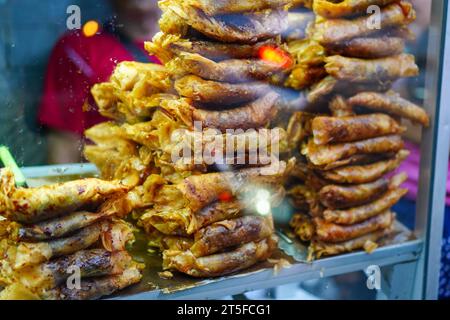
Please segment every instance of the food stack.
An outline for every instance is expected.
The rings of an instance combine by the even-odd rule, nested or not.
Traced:
[[[151,66],[146,79],[134,64],[129,71],[119,65],[110,82],[96,86],[92,92],[101,110],[108,110],[113,122],[99,125],[87,131],[87,136],[97,144],[86,148],[86,157],[98,166],[107,177],[122,178],[135,188],[128,197],[134,206],[133,215],[149,237],[151,246],[163,251],[163,265],[166,270],[174,270],[196,277],[219,276],[247,268],[256,263],[268,259],[276,245],[270,207],[280,202],[284,194],[283,184],[294,163],[293,161],[279,161],[277,155],[280,141],[285,138],[285,132],[279,128],[270,128],[270,123],[277,113],[276,103],[279,97],[269,84],[289,71],[291,59],[278,43],[280,36],[287,26],[286,0],[231,1],[204,0],[200,1],[165,0],[160,2],[163,15],[160,21],[161,32],[146,47],[149,52],[158,56],[165,66]],[[141,90],[150,82],[166,73],[167,88]],[[116,158],[109,160],[106,150],[115,152]],[[137,118],[135,110],[137,105],[141,107]],[[124,86],[116,79],[126,79]]]
[[[328,76],[310,90],[308,97],[309,103],[328,104],[329,112],[311,117],[303,117],[297,114],[299,130],[306,136],[301,149],[304,160],[299,162],[294,174],[304,182],[290,190],[294,205],[301,211],[290,223],[303,241],[311,241],[310,258],[337,254],[363,248],[370,252],[377,246],[377,242],[392,230],[395,215],[390,209],[408,192],[400,186],[407,177],[403,173],[392,177],[386,176],[396,169],[408,155],[401,136],[405,129],[401,124],[402,118],[427,127],[430,119],[423,110],[389,89],[394,81],[401,78],[418,76],[419,71],[413,56],[403,53],[406,38],[410,37],[407,27],[415,18],[415,12],[411,4],[406,1],[383,0],[359,1],[336,1],[315,0],[312,5],[317,18],[311,33],[311,38],[325,49],[324,66]],[[376,11],[371,5],[378,6]]]
[[[108,182],[96,179],[87,179],[36,188],[16,188],[12,171],[4,168],[0,174],[0,214],[2,218],[0,222],[0,286],[4,288],[0,295],[0,299],[66,299],[75,300],[96,299],[141,281],[141,266],[133,261],[125,248],[126,244],[133,240],[132,228],[120,218],[128,213],[126,197],[127,187],[117,182]]]

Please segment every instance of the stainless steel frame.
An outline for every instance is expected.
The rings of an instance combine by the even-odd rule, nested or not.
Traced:
[[[440,259],[445,207],[446,183],[448,168],[450,132],[450,37],[449,4],[448,0],[433,0],[432,5],[432,16],[430,30],[427,74],[425,107],[431,116],[431,127],[423,132],[421,151],[422,157],[419,192],[416,215],[417,233],[424,241],[425,246],[418,264],[414,298],[436,299],[438,295]]]

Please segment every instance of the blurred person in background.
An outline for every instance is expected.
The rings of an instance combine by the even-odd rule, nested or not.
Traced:
[[[417,0],[412,0],[417,12],[417,18],[416,22],[413,26],[413,30],[417,36],[417,41],[409,46],[409,51],[416,56],[417,63],[421,70],[421,74],[418,78],[402,83],[404,94],[408,99],[419,105],[424,105],[425,91],[425,80],[427,57],[429,27],[431,15],[431,1]],[[405,185],[409,190],[408,195],[399,202],[394,208],[399,220],[411,229],[415,228],[415,222],[416,202],[418,190],[420,159],[421,128],[408,124],[406,147],[411,153],[408,159],[399,167],[399,172],[407,172],[409,177]],[[439,299],[450,299],[450,177],[448,174],[446,187],[447,193],[446,199],[445,218],[443,241],[441,251],[441,265],[439,291]]]
[[[38,115],[38,122],[47,130],[49,149],[48,162],[54,164],[82,162],[83,134],[85,130],[105,120],[96,109],[90,110],[83,110],[83,106],[87,100],[90,105],[95,105],[89,90],[94,84],[107,81],[111,75],[117,63],[124,61],[134,61],[158,63],[157,58],[149,56],[144,49],[144,41],[151,40],[153,36],[158,30],[158,21],[160,14],[157,1],[141,0],[110,0],[113,9],[115,14],[111,20],[106,23],[93,35],[85,34],[81,29],[68,32],[58,41],[51,54],[46,73],[43,96]]]

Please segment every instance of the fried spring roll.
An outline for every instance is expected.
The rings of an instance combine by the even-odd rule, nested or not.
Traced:
[[[186,3],[201,10],[210,16],[222,14],[259,11],[265,9],[282,7],[290,3],[290,0],[199,0],[187,0]]]
[[[271,121],[276,116],[277,112],[276,103],[279,98],[278,94],[272,91],[268,93],[259,99],[241,107],[229,110],[221,111],[211,111],[198,109],[194,110],[193,117],[193,121],[200,121],[204,127],[217,129],[224,132],[228,129],[240,129],[244,130],[263,127]]]
[[[404,1],[400,1],[389,5],[383,8],[379,17],[380,24],[380,28],[374,28],[372,22],[373,16],[365,16],[350,20],[344,19],[340,19],[324,20],[316,23],[313,38],[320,43],[325,45],[339,43],[355,38],[368,36],[377,33],[382,29],[404,26],[414,21],[416,17],[416,13],[412,5],[408,2]]]
[[[80,271],[80,276],[83,278],[121,274],[131,262],[131,257],[126,251],[111,253],[102,249],[95,249],[91,250],[80,251],[72,255],[56,259],[51,261],[31,268],[19,273],[19,281],[26,287],[35,290],[39,290],[40,292],[54,288],[62,284],[73,274],[73,269],[76,268]]]
[[[179,37],[173,38],[169,38],[175,36],[162,33],[160,33],[153,40],[153,42],[146,42],[146,50],[156,54],[162,51],[169,51],[169,59],[184,52],[196,54],[217,62],[232,59],[244,59],[259,58],[261,49],[265,47],[278,47],[275,41],[271,40],[270,39],[253,44],[239,44],[215,42],[209,41],[180,39]]]
[[[318,195],[318,197],[324,206],[330,209],[344,209],[363,205],[372,202],[390,189],[398,188],[406,180],[407,176],[404,174],[400,174],[390,179],[382,178],[370,183],[349,186],[335,185],[328,185],[321,189]]]
[[[326,63],[325,68],[328,73],[337,79],[353,82],[381,82],[390,80],[394,80],[399,78],[414,77],[419,74],[419,69],[415,62],[415,56],[408,54],[401,54],[394,56],[370,60],[354,58],[349,58],[341,56],[330,56],[325,59]]]
[[[391,135],[390,136],[380,137],[360,141],[349,143],[345,143],[332,145],[318,146],[314,143],[313,139],[310,139],[307,145],[305,145],[302,151],[302,154],[306,155],[313,165],[320,166],[332,163],[336,161],[350,157],[357,154],[376,154],[400,151],[403,147],[404,143],[400,135]]]
[[[398,189],[389,190],[385,195],[373,202],[369,204],[354,208],[346,210],[334,210],[328,209],[324,211],[323,215],[326,222],[334,223],[344,225],[350,225],[361,222],[368,219],[373,217],[389,209],[397,203],[408,191],[407,189]]]
[[[251,242],[243,245],[232,251],[199,258],[197,258],[189,251],[185,252],[173,251],[165,251],[163,254],[163,265],[165,269],[174,269],[194,277],[216,277],[221,276],[245,269],[257,263],[265,260],[269,258],[276,246],[276,240],[273,238],[268,238],[258,242]]]
[[[206,207],[198,212],[194,215],[195,225],[192,226],[190,234],[202,228],[210,225],[216,222],[224,220],[236,218],[240,216],[245,206],[242,201],[234,200],[232,201],[220,201]]]
[[[370,59],[382,58],[401,54],[405,48],[405,40],[399,37],[395,37],[383,36],[384,37],[368,38],[357,38],[346,41],[342,43],[330,44],[326,45],[327,52],[331,55],[339,55],[347,57]]]
[[[353,111],[353,109],[346,101],[343,96],[337,95],[339,96],[334,97],[330,103],[329,107],[331,112],[334,117],[345,117],[354,116],[355,114]]]
[[[377,91],[384,92],[390,89],[392,82],[390,81],[386,81],[378,83],[370,83],[366,82],[362,83],[353,83],[346,81],[340,81],[335,78],[331,76],[327,76],[319,82],[312,87],[307,96],[307,101],[312,104],[324,101],[333,93],[337,93],[345,95],[350,95],[355,94],[362,91]]]
[[[104,181],[97,179],[85,179],[36,188],[16,188],[12,171],[4,169],[0,174],[0,180],[1,185],[0,196],[0,214],[11,220],[26,223],[30,223],[42,221],[62,214],[68,212],[72,212],[84,206],[95,204],[104,197],[125,192],[128,188],[117,182]]]
[[[232,247],[245,243],[260,241],[272,235],[274,230],[273,227],[273,222],[270,218],[266,218],[253,216],[245,216],[245,217],[217,222],[209,226],[198,231],[195,235],[195,241],[190,250],[195,257],[201,257],[208,256]]]
[[[324,0],[315,0],[313,3],[313,9],[315,13],[321,16],[329,19],[333,19],[367,13],[367,8],[374,5],[376,6],[383,7],[397,0],[361,0],[357,1],[351,0],[336,1]]]
[[[387,115],[383,114],[368,114],[370,115],[365,115],[342,117],[316,117],[312,122],[312,129],[314,137],[314,143],[317,145],[324,145],[330,143],[352,142],[382,136],[396,134],[400,134],[404,132],[405,128],[399,125],[394,119]]]
[[[322,166],[316,166],[309,164],[308,166],[312,169],[322,171],[328,171],[339,168],[347,166],[356,165],[364,165],[373,163],[388,159],[394,157],[396,153],[387,153],[385,154],[378,154],[380,155],[374,154],[375,155],[369,154],[357,154],[348,158],[342,159],[332,163]]]
[[[352,240],[347,241],[340,243],[332,244],[314,240],[313,241],[310,247],[310,255],[309,260],[313,260],[313,257],[320,258],[324,256],[338,255],[339,254],[350,252],[361,249],[365,249],[369,253],[370,253],[377,248],[377,241],[378,241],[391,233],[391,229],[382,230],[371,233]]]
[[[142,277],[140,270],[135,266],[124,271],[122,274],[97,278],[87,279],[81,281],[81,289],[71,289],[66,286],[62,286],[56,289],[51,290],[45,294],[45,298],[57,300],[93,300],[101,298],[101,297],[110,295],[117,291],[121,290],[140,281]]]
[[[311,241],[311,240],[315,234],[315,226],[312,220],[308,215],[304,214],[300,213],[302,214],[295,214],[292,218],[290,222],[290,226],[295,229],[294,230],[295,234],[304,242]]]
[[[234,42],[253,43],[264,39],[276,37],[288,28],[287,10],[279,9],[251,13],[219,15],[214,17],[208,16],[201,10],[189,5],[170,4],[169,9],[171,10],[193,28],[206,36],[217,40],[221,42]]]
[[[316,230],[316,234],[317,240],[329,243],[337,243],[351,240],[376,231],[388,228],[392,225],[395,216],[392,212],[387,211],[376,216],[357,224],[345,226],[327,222],[320,218],[314,218],[314,222]]]
[[[357,184],[373,182],[388,173],[394,170],[409,156],[409,152],[406,150],[401,150],[394,158],[366,165],[352,166],[334,169],[330,171],[322,172],[321,176],[326,179],[336,183],[347,184]]]
[[[51,241],[50,242],[28,243],[19,243],[15,251],[13,259],[14,269],[19,269],[31,265],[35,265],[43,262],[48,261],[52,258],[62,256],[69,255],[81,250],[88,248],[99,240],[102,230],[102,223],[96,223],[85,228],[69,237]]]
[[[232,84],[205,80],[199,77],[191,75],[178,79],[175,83],[175,88],[181,96],[187,97],[204,104],[224,105],[225,106],[248,102],[261,97],[271,91],[270,86],[263,82],[253,82],[241,84]]]
[[[240,59],[224,60],[220,62],[215,62],[197,54],[186,53],[182,53],[167,64],[167,68],[179,76],[184,76],[190,74],[195,75],[204,79],[232,83],[241,83],[253,80],[265,80],[274,74],[286,71],[283,64],[273,62],[269,62],[261,59]]]
[[[430,123],[430,118],[424,110],[418,106],[404,99],[397,93],[391,91],[387,93],[365,92],[360,93],[347,100],[348,104],[352,106],[360,106],[379,112],[384,112],[408,119],[423,126],[428,127]]]

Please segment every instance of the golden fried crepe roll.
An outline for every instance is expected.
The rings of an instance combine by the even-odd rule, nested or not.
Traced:
[[[368,115],[342,117],[323,117],[321,116],[314,118],[311,125],[314,137],[314,143],[317,145],[324,145],[330,143],[351,142],[382,136],[394,134],[401,134],[406,130],[397,123],[394,119],[387,115],[383,114],[370,114]]]
[[[126,267],[130,265],[132,260],[130,255],[126,251],[116,252],[112,253],[102,249],[94,249],[90,250],[80,251],[72,255],[63,257],[26,269],[19,271],[16,276],[21,284],[33,291],[41,294],[47,290],[51,289],[63,284],[73,273],[69,272],[75,268],[80,271],[81,278],[95,277],[120,274],[124,272]]]
[[[311,218],[307,215],[303,213],[298,213],[300,214],[294,214],[289,224],[293,228],[295,233],[302,241],[306,242],[311,241],[315,233],[315,226]]]
[[[186,53],[182,53],[167,64],[167,68],[180,77],[185,75],[192,74],[200,77],[204,79],[232,83],[238,83],[247,82],[253,80],[265,80],[274,74],[282,72],[286,70],[284,65],[259,59],[254,59],[244,60],[238,59],[226,60],[219,62],[212,61],[197,54]]]
[[[259,58],[261,50],[266,47],[278,48],[278,44],[274,40],[270,39],[253,44],[241,44],[225,43],[202,40],[183,39],[176,35],[171,34],[167,34],[160,32],[154,37],[152,42],[146,42],[145,47],[147,51],[157,56],[165,62],[167,62],[184,52],[193,54],[197,54],[206,58],[217,62],[220,61],[232,59],[244,59]]]
[[[274,232],[273,221],[269,218],[253,216],[245,216],[245,217],[217,222],[209,226],[198,231],[195,235],[195,241],[190,250],[195,257],[202,257],[210,255],[241,244],[255,241],[259,241],[271,236]]]
[[[176,270],[194,277],[200,277],[204,278],[221,276],[245,269],[259,262],[264,261],[270,257],[276,246],[276,238],[270,237],[258,242],[251,242],[243,245],[232,251],[199,258],[197,258],[189,251],[184,252],[174,251],[165,251],[163,254],[163,263],[164,269],[169,269]]]
[[[427,114],[422,108],[404,99],[397,93],[390,91],[387,93],[365,92],[359,93],[346,101],[352,106],[360,106],[379,112],[384,112],[405,118],[422,125],[428,128],[430,121],[429,117]]]
[[[391,226],[394,220],[395,216],[392,212],[387,211],[376,216],[357,224],[345,226],[327,222],[320,218],[314,218],[314,222],[316,230],[316,239],[323,242],[330,243],[337,243],[351,240],[360,237],[369,233],[388,228]]]
[[[52,258],[72,254],[78,251],[86,249],[98,241],[102,232],[102,223],[98,222],[83,229],[68,237],[48,242],[28,243],[22,242],[12,249],[8,256],[12,259],[12,264],[14,269],[20,269],[27,266],[41,263],[49,260]]]
[[[414,21],[416,17],[416,13],[412,5],[408,2],[404,1],[400,1],[389,5],[381,9],[380,24],[380,28],[374,28],[372,21],[374,17],[370,16],[364,16],[351,20],[343,19],[321,20],[317,21],[314,28],[313,39],[324,45],[340,43],[355,38],[363,37],[378,33],[382,29],[404,26]]]
[[[335,244],[322,242],[317,240],[313,240],[310,246],[309,253],[309,260],[312,260],[314,257],[319,258],[326,256],[336,255],[349,252],[352,252],[356,250],[363,249],[367,252],[370,253],[378,247],[377,242],[378,241],[391,233],[390,227],[389,229],[377,231],[360,237],[355,239]]]
[[[195,224],[192,224],[191,230],[188,230],[188,234],[192,234],[194,232],[212,224],[219,221],[235,218],[237,218],[241,215],[243,210],[245,206],[242,201],[236,200],[230,201],[219,201],[208,206],[198,212],[194,214],[194,218]]]
[[[221,195],[226,194],[233,196],[246,190],[250,185],[254,186],[259,185],[268,187],[277,186],[285,180],[294,163],[292,160],[288,163],[281,161],[273,164],[269,166],[245,169],[232,172],[209,173],[207,174],[190,176],[177,185],[173,186],[164,186],[155,199],[155,203],[159,206],[168,206],[173,207],[173,200],[180,202],[180,208],[188,206],[194,213],[219,199]]]
[[[383,7],[397,0],[360,0],[356,1],[352,0],[335,1],[331,0],[315,0],[313,3],[313,9],[315,13],[325,18],[332,19],[351,16],[361,14],[367,14],[367,8],[373,5]]]
[[[175,83],[175,88],[181,96],[193,99],[195,101],[206,104],[221,106],[234,105],[251,101],[267,94],[271,89],[267,83],[261,82],[253,82],[238,84],[232,84],[212,81],[208,81],[194,75],[190,75],[177,80]]]
[[[332,163],[321,166],[316,166],[309,164],[308,166],[312,169],[319,171],[319,172],[324,171],[330,171],[334,169],[351,166],[356,165],[364,165],[371,164],[394,157],[396,153],[388,153],[384,154],[357,154],[352,156],[348,158],[342,159]]]
[[[390,135],[388,136],[374,138],[355,142],[330,145],[319,146],[315,144],[313,139],[310,139],[308,143],[302,148],[302,154],[308,157],[308,158],[313,165],[320,166],[332,163],[336,161],[350,157],[357,154],[376,154],[394,152],[400,151],[405,146],[401,136],[395,135]]]
[[[399,78],[414,77],[419,74],[419,69],[415,62],[415,56],[408,54],[401,54],[394,56],[370,60],[354,58],[348,58],[341,56],[330,56],[325,59],[326,63],[325,68],[328,73],[337,79],[353,82],[374,82],[376,83],[390,80],[394,80]]]
[[[271,121],[276,116],[277,112],[276,103],[279,98],[278,94],[272,91],[271,91],[259,99],[249,103],[246,105],[238,108],[222,111],[212,111],[197,109],[194,111],[193,116],[194,121],[200,121],[203,127],[217,129],[224,132],[228,129],[240,129],[244,130],[263,127]]]
[[[334,210],[328,209],[324,211],[323,215],[326,222],[334,223],[344,225],[350,225],[361,222],[377,215],[389,209],[397,203],[408,191],[407,189],[392,189],[380,198],[369,204],[354,208],[346,210]]]
[[[290,0],[198,0],[188,0],[183,2],[187,4],[200,9],[208,15],[212,16],[214,15],[231,13],[250,12],[259,11],[265,9],[282,7],[290,3]]]
[[[43,296],[47,299],[64,300],[93,300],[101,298],[101,297],[110,295],[115,292],[123,289],[139,282],[142,277],[141,273],[138,267],[130,267],[121,274],[97,278],[85,279],[81,281],[81,289],[71,289],[64,285],[58,288],[49,291]]]
[[[384,92],[390,89],[393,81],[385,81],[377,83],[360,82],[362,83],[338,80],[332,76],[327,76],[319,82],[313,85],[308,93],[307,97],[307,101],[312,104],[316,103],[321,102],[328,99],[330,95],[334,93],[338,93],[344,95],[353,95],[359,92],[364,91],[369,91]]]
[[[332,182],[344,184],[353,184],[368,183],[376,180],[399,167],[402,162],[409,156],[409,151],[403,150],[398,152],[394,158],[377,162],[371,164],[351,166],[339,168],[329,171],[321,172],[322,177]]]
[[[282,33],[288,26],[287,12],[283,9],[268,10],[259,12],[239,14],[230,14],[211,17],[206,15],[203,11],[192,6],[178,3],[170,3],[167,10],[172,10],[176,15],[180,17],[189,25],[194,29],[210,38],[215,39],[221,42],[234,42],[253,43],[262,40],[275,37]]]
[[[29,223],[36,222],[60,215],[67,212],[72,212],[84,206],[95,204],[104,198],[115,194],[119,194],[127,191],[127,187],[115,181],[105,181],[97,179],[85,179],[36,188],[16,188],[13,173],[7,169],[2,169],[0,175],[0,181],[1,185],[0,194],[0,215],[4,216],[14,221],[24,222]]]
[[[330,209],[344,209],[363,205],[375,200],[390,189],[394,189],[399,187],[406,180],[407,176],[404,174],[398,174],[390,180],[385,178],[381,178],[373,182],[362,184],[348,186],[338,185],[328,185],[319,190],[318,197],[321,203],[326,207]]]
[[[347,57],[370,59],[382,58],[401,54],[405,48],[405,40],[399,37],[381,36],[383,37],[363,38],[355,38],[341,43],[331,44],[327,44],[326,47],[328,54],[333,55],[339,55]]]

